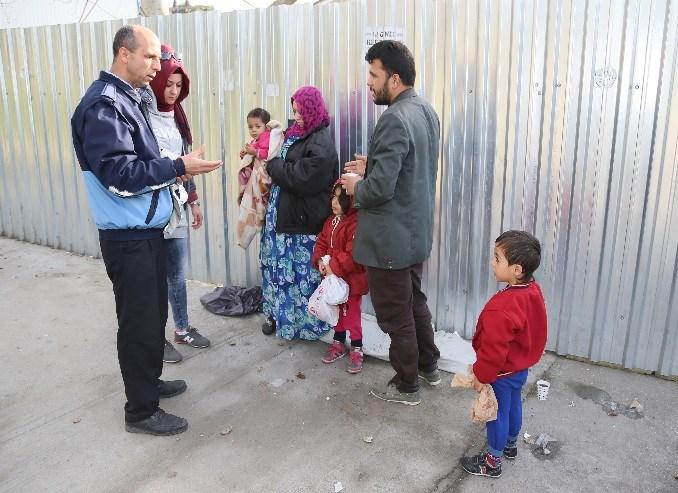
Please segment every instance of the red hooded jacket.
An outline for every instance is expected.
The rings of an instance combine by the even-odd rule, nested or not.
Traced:
[[[349,296],[361,296],[368,293],[368,285],[365,267],[355,262],[352,253],[354,236],[357,224],[357,210],[350,207],[343,216],[330,215],[324,224],[321,232],[317,238],[312,258],[312,265],[316,270],[321,257],[329,254],[331,258],[329,265],[334,274],[346,281],[349,286]]]

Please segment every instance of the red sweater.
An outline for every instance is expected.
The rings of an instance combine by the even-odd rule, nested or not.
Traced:
[[[493,383],[500,373],[516,372],[529,368],[538,362],[544,352],[547,336],[547,317],[544,299],[539,285],[533,281],[523,285],[508,286],[494,295],[484,307],[479,317],[472,343],[477,359],[473,366],[474,374],[481,383]]]
[[[337,216],[333,214],[329,216],[317,238],[312,258],[312,266],[317,269],[319,260],[325,255],[330,255],[331,259],[329,265],[333,273],[346,281],[349,286],[349,296],[358,296],[368,294],[368,285],[365,267],[355,262],[352,257],[353,241],[357,224],[357,209],[349,208],[348,213],[342,216],[336,221]]]

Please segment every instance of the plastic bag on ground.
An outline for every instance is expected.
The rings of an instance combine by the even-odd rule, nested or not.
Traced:
[[[225,316],[240,316],[263,311],[262,310],[263,297],[260,285],[249,288],[234,286],[216,287],[213,291],[202,296],[200,300],[204,307],[212,313]]]

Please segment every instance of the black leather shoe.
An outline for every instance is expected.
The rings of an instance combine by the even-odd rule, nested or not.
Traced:
[[[186,419],[170,414],[159,408],[152,416],[143,420],[135,422],[126,422],[125,427],[126,431],[132,433],[139,433],[160,436],[165,436],[178,434],[186,431],[188,424]]]
[[[262,330],[263,334],[268,335],[274,334],[276,330],[276,326],[275,321],[271,320],[272,319],[267,319],[262,326]]]
[[[184,380],[180,380],[166,381],[161,380],[158,386],[159,390],[159,398],[167,398],[175,396],[181,394],[186,391],[187,385]]]

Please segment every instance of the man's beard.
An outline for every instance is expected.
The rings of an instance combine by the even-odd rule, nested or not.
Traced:
[[[390,92],[386,82],[382,87],[377,90],[373,88],[374,97],[373,98],[375,105],[389,105],[391,100],[390,96]]]

